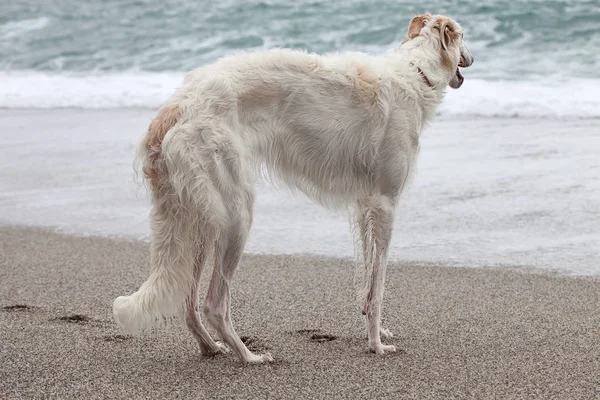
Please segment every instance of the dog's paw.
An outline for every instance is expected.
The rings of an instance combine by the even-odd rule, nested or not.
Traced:
[[[214,344],[215,346],[208,348],[202,348],[201,346],[200,352],[203,356],[210,357],[216,356],[218,354],[229,353],[230,351],[228,347],[224,344],[218,341],[217,340]]]
[[[215,343],[218,347],[220,352],[227,353],[231,352],[230,351],[229,349],[225,344],[220,342],[221,341],[216,341]]]
[[[379,355],[383,355],[386,353],[392,353],[396,352],[396,347],[392,345],[388,345],[379,344],[375,345],[371,345],[369,349],[370,351]]]
[[[393,338],[395,336],[393,334],[389,329],[381,328],[380,333],[380,335],[382,338],[389,339]]]
[[[219,341],[217,341],[215,342],[216,348],[217,348],[216,353],[229,353],[230,351],[230,349],[223,343]]]
[[[244,361],[247,363],[253,363],[253,364],[269,362],[273,362],[274,360],[270,353],[267,353],[263,355],[257,355],[253,354],[253,355]]]

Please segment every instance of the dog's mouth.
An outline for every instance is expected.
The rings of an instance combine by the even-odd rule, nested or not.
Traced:
[[[461,72],[459,67],[457,67],[455,75],[450,82],[449,85],[451,88],[456,89],[460,88],[464,81],[464,78]]]
[[[449,86],[455,89],[460,88],[464,81],[464,78],[461,72],[461,68],[466,68],[473,64],[473,57],[471,56],[465,57],[462,53],[456,70],[455,75],[450,82]]]

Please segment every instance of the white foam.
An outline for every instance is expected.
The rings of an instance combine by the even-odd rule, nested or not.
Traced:
[[[40,17],[38,18],[26,19],[15,21],[10,21],[0,25],[0,39],[3,40],[11,39],[30,32],[41,29],[45,27],[50,23],[50,19],[46,17]]]
[[[457,90],[449,90],[447,97],[440,109],[442,115],[470,115],[500,117],[569,117],[592,118],[600,117],[600,79],[575,79],[564,81],[546,79],[537,81],[490,81],[467,78],[461,88]]]
[[[108,74],[82,75],[51,75],[38,72],[11,72],[0,72],[0,107],[7,108],[74,108],[97,109],[126,108],[156,108],[164,102],[183,81],[184,73],[157,73],[135,72]]]
[[[110,74],[80,75],[53,75],[37,72],[0,72],[0,108],[65,108],[69,107],[91,109],[132,108],[158,108],[177,87],[181,85],[184,73],[175,72],[167,73],[127,72]],[[448,116],[540,117],[560,118],[565,117],[600,118],[600,79],[574,79],[565,81],[551,80],[523,81],[494,81],[471,79],[467,77],[461,89],[448,91],[447,99],[440,108],[440,114]]]

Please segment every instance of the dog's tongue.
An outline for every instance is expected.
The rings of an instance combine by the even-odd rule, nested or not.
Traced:
[[[464,83],[464,78],[462,74],[461,73],[459,68],[457,68],[456,73],[457,78],[458,76],[459,81],[459,85],[462,85],[463,81]]]

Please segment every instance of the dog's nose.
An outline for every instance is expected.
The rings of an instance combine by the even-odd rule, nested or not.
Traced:
[[[459,67],[465,68],[470,66],[472,65],[474,60],[473,56],[468,56],[470,57],[466,58],[462,54],[459,63]]]

